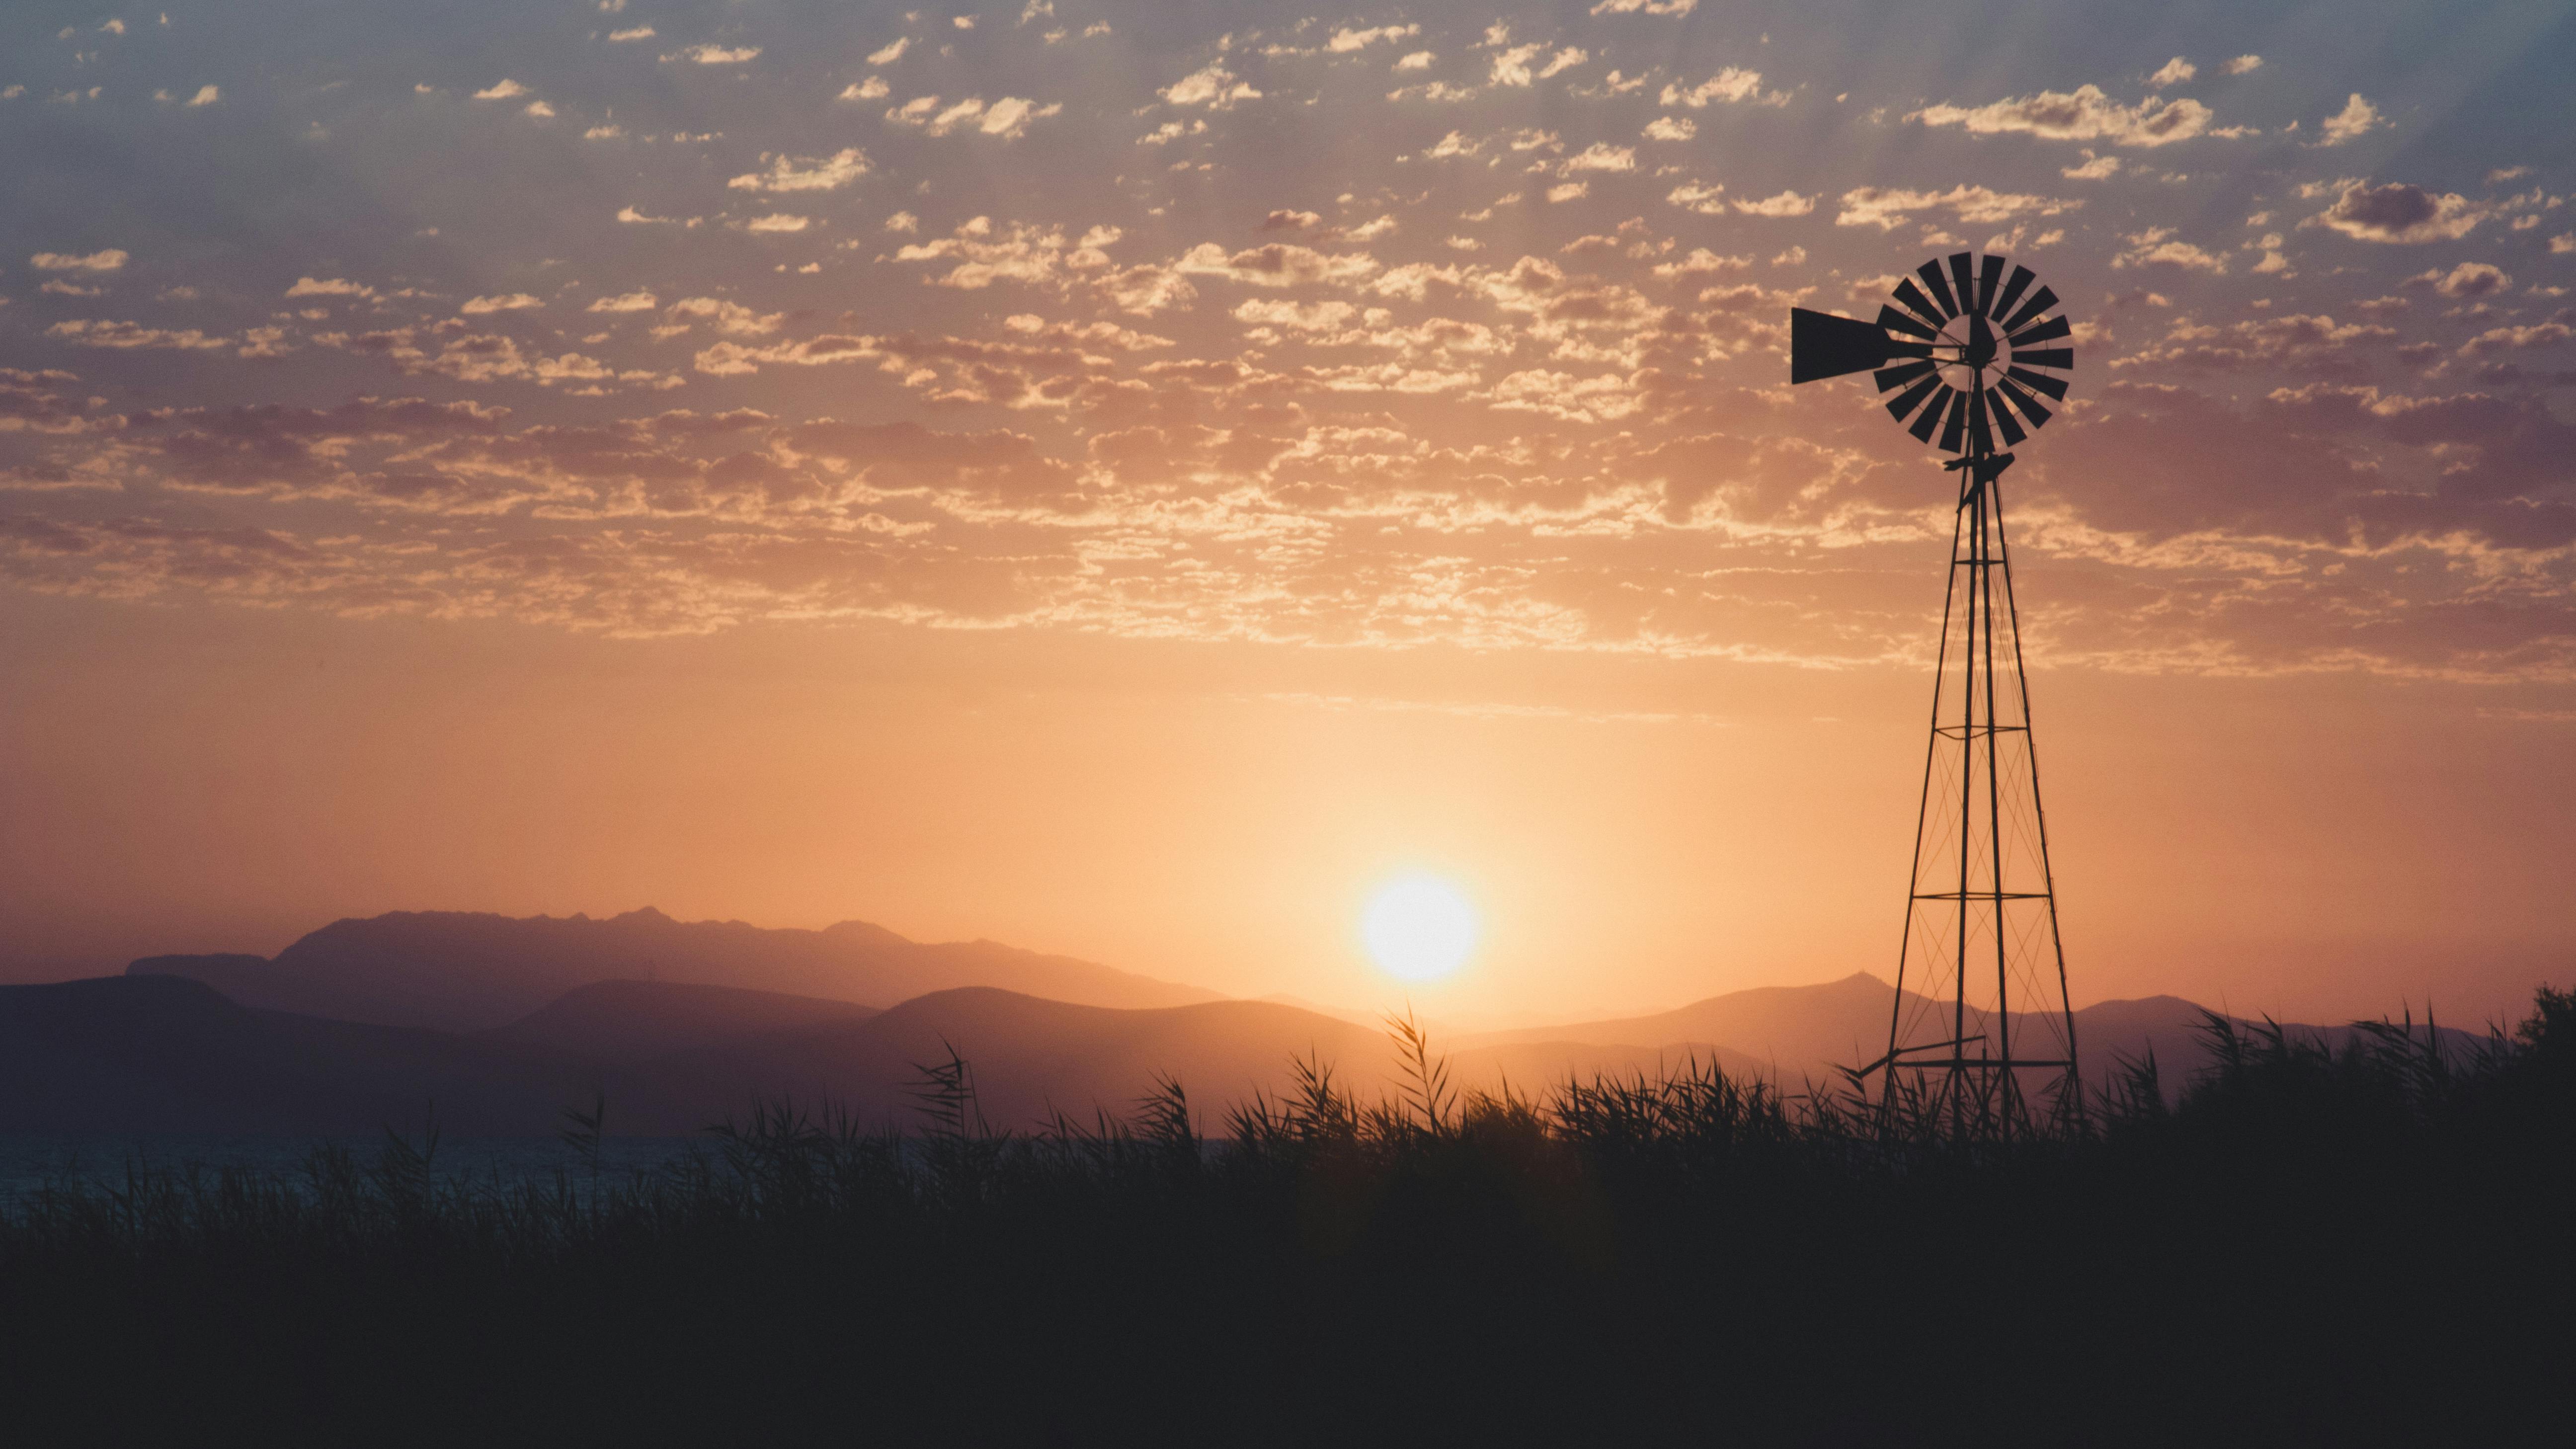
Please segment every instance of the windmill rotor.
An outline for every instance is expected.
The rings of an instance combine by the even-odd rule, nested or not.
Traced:
[[[2016,446],[2053,417],[2052,404],[2063,404],[2074,363],[2071,325],[2057,310],[2060,298],[2028,268],[2001,256],[1962,252],[1924,263],[1896,286],[1870,321],[1794,307],[1791,313],[1791,383],[1803,383],[1869,371],[1890,415],[1918,440],[1950,453],[1991,455],[1998,433],[2004,446]]]

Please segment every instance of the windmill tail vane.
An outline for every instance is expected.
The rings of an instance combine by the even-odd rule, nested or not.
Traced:
[[[1916,440],[1955,456],[1943,465],[1960,476],[1932,718],[1887,1053],[1861,1072],[1877,1078],[1884,1111],[1908,1104],[1956,1135],[2026,1132],[2044,1116],[2063,1126],[2081,1121],[2084,1100],[2032,734],[2020,628],[2005,534],[2000,480],[2021,446],[2063,405],[2074,363],[2070,326],[2052,289],[2006,257],[1963,252],[1927,262],[1897,283],[1873,320],[1791,309],[1791,383],[1800,384],[1868,372],[1889,415]]]

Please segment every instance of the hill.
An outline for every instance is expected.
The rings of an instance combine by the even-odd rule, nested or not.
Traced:
[[[165,976],[99,978],[47,985],[0,987],[0,1132],[366,1135],[385,1127],[417,1129],[432,1107],[446,1130],[474,1135],[534,1135],[552,1131],[562,1105],[585,1099],[592,1079],[572,1063],[527,1057],[504,1046],[433,1031],[338,1021],[246,1008],[199,982]]]
[[[605,981],[577,988],[520,1020],[476,1034],[482,1040],[506,1046],[525,1054],[595,1061],[646,1059],[692,1050],[725,1046],[774,1034],[865,1019],[878,1013],[876,1008],[840,1001],[737,988],[671,982]]]
[[[1719,1045],[1794,1090],[1809,1079],[1820,1084],[1838,1081],[1838,1067],[1873,1062],[1885,1052],[1896,993],[1889,983],[1863,971],[1832,982],[1804,986],[1755,988],[1721,995],[1660,1014],[1468,1036],[1456,1043],[1461,1053],[1551,1042],[1638,1049],[1702,1043]],[[2161,995],[2142,999],[2099,1002],[2072,1013],[2079,1055],[2087,1081],[2097,1086],[2124,1061],[2143,1061],[2151,1051],[2170,1092],[2209,1061],[2203,1008],[2183,998]],[[2290,1024],[2291,1031],[2338,1046],[2352,1033],[2349,1027]],[[2466,1047],[2471,1036],[2445,1028],[2444,1037],[2453,1047]],[[2015,1035],[2029,1031],[2015,1014]]]
[[[680,922],[646,907],[610,918],[513,918],[484,913],[404,912],[336,921],[302,937],[272,959],[245,955],[170,955],[141,958],[126,968],[129,975],[181,976],[204,982],[242,1005],[369,1023],[466,1031],[496,1028],[526,1016],[578,987],[608,980],[658,980],[798,995],[883,1008],[929,992],[962,986],[989,986],[1083,1004],[1135,1008],[1216,1000],[1219,994],[1067,957],[1046,955],[989,942],[918,943],[867,922],[844,922],[819,930],[758,928],[741,922]]]

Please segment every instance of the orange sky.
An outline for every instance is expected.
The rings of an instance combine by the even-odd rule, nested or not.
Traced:
[[[1897,271],[1958,247],[2012,253],[2056,285],[2078,330],[2077,398],[2011,474],[2014,542],[2075,1001],[2163,992],[2316,1020],[2432,1002],[2451,1021],[2513,1012],[2537,979],[2576,980],[2576,519],[2570,26],[2520,9],[2372,3],[2333,35],[2292,18],[2039,3],[2000,6],[1972,48],[1916,44],[1866,4],[1418,5],[1347,17],[1267,4],[1200,12],[1086,0],[932,11],[792,2],[415,13],[263,0],[123,27],[42,3],[0,19],[0,460],[0,975],[41,980],[164,950],[272,950],[332,917],[425,908],[881,923],[922,939],[985,936],[1217,988],[1379,1008],[1400,994],[1357,950],[1359,903],[1394,871],[1449,874],[1486,914],[1486,949],[1417,1003],[1478,1025],[1664,1007],[1733,988],[1894,966],[1952,484],[1853,382],[1785,388],[1788,307],[1873,311]]]
[[[271,951],[327,917],[415,907],[604,914],[651,902],[672,913],[810,926],[859,916],[925,939],[984,935],[1245,994],[1285,992],[1366,1009],[1403,994],[1362,959],[1352,927],[1371,882],[1406,866],[1451,873],[1487,913],[1488,944],[1466,971],[1412,998],[1459,1021],[1559,1018],[1678,1003],[1734,987],[1890,969],[1920,751],[1921,681],[1723,664],[1694,667],[1420,651],[1400,656],[999,636],[930,639],[898,628],[760,629],[716,639],[599,644],[517,626],[335,620],[39,601],[11,615],[7,895],[22,978],[169,948]],[[2503,1010],[2565,952],[2563,877],[2576,841],[2559,724],[2463,714],[2443,691],[2344,678],[2283,683],[2132,678],[2077,671],[2035,677],[2076,1001],[2168,991],[2306,1018],[2374,1011],[2430,996],[2459,1019]]]

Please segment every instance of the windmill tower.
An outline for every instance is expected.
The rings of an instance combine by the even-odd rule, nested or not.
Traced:
[[[2023,1131],[2043,1116],[2072,1121],[2083,1109],[1999,484],[2015,455],[1994,445],[2020,446],[2064,398],[2074,357],[2055,293],[2005,257],[1961,253],[1923,264],[1869,321],[1792,309],[1792,384],[1871,370],[1888,412],[1917,439],[1956,456],[1943,465],[1960,480],[1931,729],[1887,1054],[1862,1072],[1878,1077],[1883,1105],[1910,1102],[1934,1111],[1953,1133]]]

